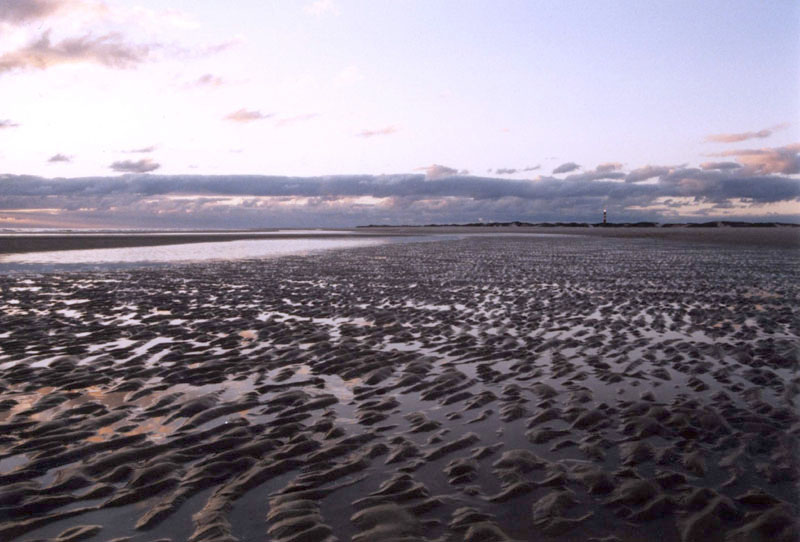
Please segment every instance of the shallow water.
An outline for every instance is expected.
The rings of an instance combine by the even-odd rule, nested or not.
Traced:
[[[117,248],[102,248],[24,252],[4,254],[0,253],[0,274],[12,272],[48,272],[92,270],[96,271],[139,268],[144,267],[167,267],[173,264],[219,262],[280,257],[290,255],[307,255],[323,251],[372,246],[389,243],[436,242],[478,236],[483,234],[438,234],[359,238],[314,238],[319,235],[332,234],[344,236],[356,234],[352,231],[324,230],[277,230],[276,234],[284,236],[297,236],[297,238],[234,240]],[[536,233],[501,233],[496,236],[557,238],[575,236],[562,234]],[[189,232],[172,233],[181,236],[225,236],[226,232]],[[170,233],[137,233],[134,237],[145,237],[149,235],[169,238]],[[107,232],[104,237],[126,237],[132,234],[124,232]],[[56,234],[50,233],[31,233],[24,237],[48,237]],[[75,238],[92,234],[72,232]],[[13,289],[20,292],[29,286],[21,286]],[[72,300],[73,304],[83,300]]]
[[[66,268],[75,270],[90,267],[131,267],[135,264],[144,265],[183,262],[225,261],[312,253],[316,251],[370,246],[387,242],[387,239],[325,239],[300,238],[296,239],[269,239],[245,240],[136,247],[78,250],[68,250],[0,255],[0,272],[13,270],[50,271]],[[291,232],[300,235],[306,232]]]

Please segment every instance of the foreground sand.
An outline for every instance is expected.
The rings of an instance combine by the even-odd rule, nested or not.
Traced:
[[[800,253],[795,249],[639,239],[504,237],[380,246],[301,257],[120,272],[0,276],[0,540],[182,541],[587,540],[795,541],[798,535],[798,362]]]

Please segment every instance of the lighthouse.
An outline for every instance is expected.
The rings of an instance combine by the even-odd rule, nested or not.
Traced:
[[[607,223],[607,212],[605,208],[604,207],[603,214],[603,225],[605,226]]]

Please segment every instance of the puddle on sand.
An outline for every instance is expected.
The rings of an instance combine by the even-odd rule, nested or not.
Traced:
[[[30,460],[29,455],[23,453],[13,455],[0,459],[0,475],[5,474],[29,462]]]

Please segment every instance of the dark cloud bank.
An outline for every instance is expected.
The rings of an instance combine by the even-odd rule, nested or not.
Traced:
[[[132,227],[189,227],[238,228],[309,226],[350,226],[372,223],[412,224],[487,221],[599,221],[604,207],[613,221],[703,221],[742,205],[756,206],[781,202],[800,203],[800,179],[780,174],[765,175],[746,167],[733,168],[721,163],[716,170],[706,163],[703,168],[649,166],[626,173],[605,165],[593,170],[560,178],[542,176],[535,180],[514,180],[455,174],[454,169],[436,166],[436,174],[350,175],[316,177],[254,176],[211,176],[131,174],[116,177],[48,178],[20,175],[0,175],[0,215],[8,225],[10,216],[50,224],[59,222]],[[798,215],[753,215],[746,218],[800,222]],[[709,208],[702,214],[682,215],[686,203],[703,203]],[[738,218],[734,212],[725,218]],[[14,215],[21,208],[28,212]]]

